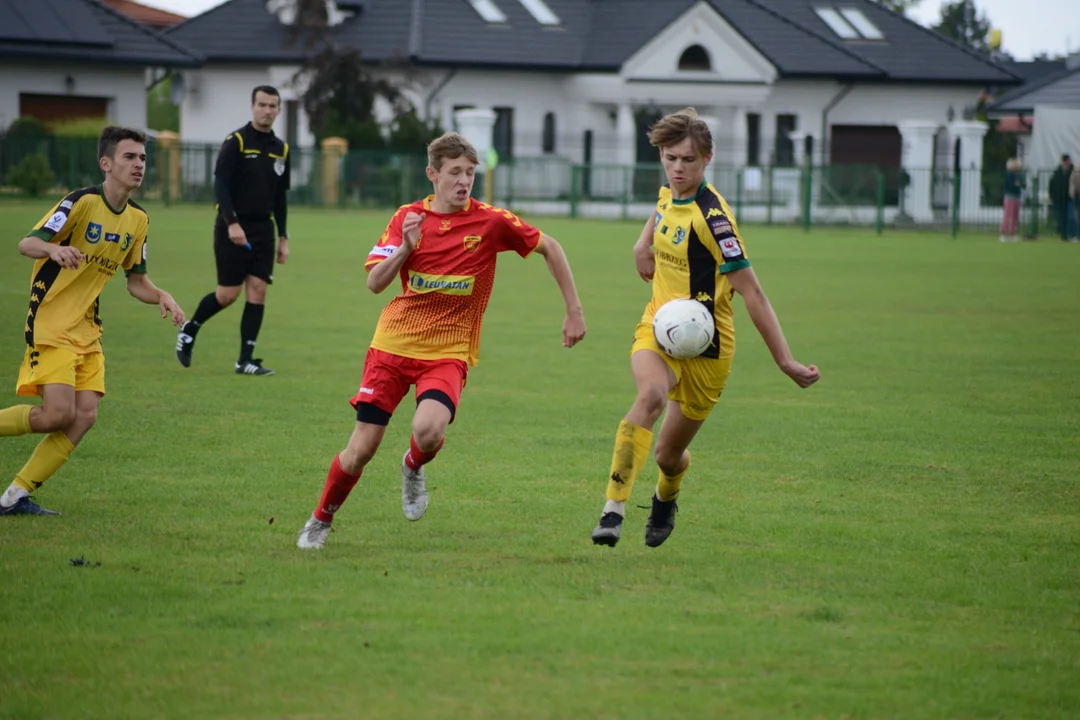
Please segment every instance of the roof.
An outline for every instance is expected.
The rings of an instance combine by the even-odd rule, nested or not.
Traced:
[[[780,71],[781,77],[800,77],[1009,85],[1019,83],[1020,77],[1003,65],[967,49],[870,0],[844,0],[842,7],[856,7],[884,33],[884,40],[843,41],[813,10],[831,0],[662,0],[543,0],[560,21],[555,27],[541,25],[519,0],[491,0],[507,19],[505,23],[488,23],[464,0],[354,0],[348,4],[361,9],[332,30],[336,42],[361,49],[367,61],[405,59],[419,65],[572,71],[616,72],[649,41],[699,1],[707,3]],[[298,61],[305,56],[303,48],[286,43],[285,29],[261,0],[228,0],[220,5],[170,30],[168,34],[201,53],[209,60]]]
[[[181,15],[145,5],[131,0],[101,0],[105,5],[118,12],[143,24],[159,30],[177,25],[185,20],[186,16]]]
[[[70,62],[97,62],[115,65],[183,67],[195,67],[201,64],[201,58],[178,42],[95,0],[0,0],[0,16],[5,20],[0,26],[0,57],[59,60]]]
[[[1035,107],[1041,105],[1080,108],[1080,66],[1071,69],[1067,69],[1025,84],[1001,96],[988,108],[988,112],[995,115],[1033,112]]]

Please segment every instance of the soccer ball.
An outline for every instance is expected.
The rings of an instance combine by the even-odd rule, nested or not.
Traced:
[[[654,335],[660,347],[670,356],[679,359],[686,359],[696,357],[706,350],[713,341],[714,331],[714,320],[712,315],[702,303],[691,299],[675,299],[664,304],[656,313],[653,320]]]

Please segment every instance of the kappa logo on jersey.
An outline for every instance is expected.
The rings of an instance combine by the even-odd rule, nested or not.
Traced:
[[[684,241],[686,237],[686,230],[680,227],[676,229],[676,236],[672,243],[675,245],[677,245]]]
[[[59,211],[56,211],[44,225],[44,228],[55,233],[60,231],[68,219],[67,213]]]
[[[466,235],[463,239],[464,249],[469,252],[474,252],[479,246],[482,241],[482,236],[478,235]]]
[[[717,217],[723,217],[722,211],[717,208],[711,208],[707,214],[706,219]]]
[[[720,245],[723,256],[727,258],[739,258],[742,254],[741,249],[736,239],[732,238],[721,241]]]
[[[408,286],[414,293],[424,293],[437,292],[452,295],[468,296],[472,294],[475,283],[475,276],[438,275],[409,271]]]
[[[707,292],[701,291],[696,295],[695,299],[699,302],[703,303],[707,303],[712,302],[712,298]]]
[[[101,225],[93,222],[89,222],[85,232],[85,240],[91,244],[96,244],[101,240],[103,229]]]
[[[126,251],[130,247],[132,243],[134,238],[131,233],[125,233],[123,241],[121,245],[121,250]]]

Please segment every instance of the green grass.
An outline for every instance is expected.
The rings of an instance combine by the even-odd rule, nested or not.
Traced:
[[[504,257],[486,322],[481,364],[472,373],[444,451],[428,470],[432,506],[420,524],[401,517],[399,461],[408,439],[408,401],[319,553],[299,552],[294,539],[318,498],[329,461],[347,440],[362,359],[384,297],[366,291],[362,264],[388,215],[299,209],[292,213],[293,259],[276,273],[258,352],[279,374],[261,379],[233,376],[240,311],[232,307],[203,328],[190,370],[175,363],[172,327],[113,283],[101,299],[109,377],[98,425],[37,497],[63,517],[0,521],[0,718],[841,718],[1067,718],[1080,714],[1080,375],[1080,248],[1053,241],[1003,245],[990,238],[747,227],[747,246],[798,359],[821,367],[822,382],[801,392],[778,371],[738,302],[739,354],[722,402],[697,439],[676,532],[659,550],[643,546],[644,511],[633,506],[619,547],[593,548],[588,536],[600,512],[615,427],[633,398],[627,353],[632,329],[648,296],[628,253],[640,224],[537,219],[568,248],[586,310],[589,336],[573,351],[560,347],[561,300],[541,261]],[[190,312],[214,283],[209,208],[151,208],[150,274]],[[13,245],[48,208],[43,204],[0,204],[8,246],[0,271],[0,358],[13,404],[30,270]],[[1,485],[19,469],[38,439],[32,436],[0,440]],[[633,504],[646,505],[656,472],[649,469],[636,487]]]

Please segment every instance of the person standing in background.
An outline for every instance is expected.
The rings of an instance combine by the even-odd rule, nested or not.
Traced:
[[[1010,158],[1006,164],[1006,171],[1004,179],[1003,219],[1000,229],[999,241],[1003,242],[1010,241],[1015,242],[1019,240],[1018,231],[1021,202],[1021,197],[1026,185],[1025,177],[1021,172],[1021,166],[1018,158]]]

